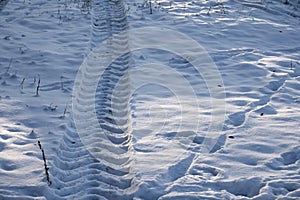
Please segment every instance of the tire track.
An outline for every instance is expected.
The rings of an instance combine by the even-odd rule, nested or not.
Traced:
[[[80,135],[75,127],[73,116],[70,117],[68,125],[65,128],[65,134],[53,163],[52,177],[53,181],[53,194],[55,199],[132,199],[136,188],[132,184],[134,179],[134,175],[132,171],[132,163],[131,124],[129,104],[130,97],[128,68],[130,64],[130,54],[127,53],[116,59],[106,68],[100,79],[96,92],[91,89],[92,80],[97,80],[99,74],[95,65],[103,63],[103,59],[106,59],[121,52],[128,50],[128,39],[126,33],[128,26],[123,1],[120,0],[116,1],[102,0],[104,1],[92,1],[92,26],[91,49],[97,51],[96,47],[99,45],[105,45],[106,51],[105,55],[100,53],[93,61],[86,61],[87,71],[82,74],[82,80],[78,99],[76,99],[78,107],[73,107],[74,113],[82,122],[79,127],[86,132]],[[96,121],[91,115],[85,114],[95,109],[96,113]],[[101,127],[100,132],[94,132],[100,124]],[[119,34],[124,30],[125,34]]]

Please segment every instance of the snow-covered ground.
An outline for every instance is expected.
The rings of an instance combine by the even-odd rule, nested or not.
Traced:
[[[289,0],[287,4],[280,0],[251,1],[241,0],[159,0],[148,2],[140,0],[131,1],[37,0],[0,0],[0,185],[0,199],[185,199],[300,199],[300,1]],[[115,60],[111,59],[116,55],[121,55]],[[198,60],[202,65],[197,68]]]

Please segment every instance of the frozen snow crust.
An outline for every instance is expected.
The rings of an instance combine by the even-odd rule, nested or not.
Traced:
[[[234,0],[182,1],[170,0],[151,1],[151,8],[149,1],[83,1],[1,0],[0,6],[0,199],[262,199],[300,199],[300,143],[299,132],[300,110],[300,22],[299,1],[254,1]],[[42,153],[38,141],[44,151],[50,182],[47,181]]]

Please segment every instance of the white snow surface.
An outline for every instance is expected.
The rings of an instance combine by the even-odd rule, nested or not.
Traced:
[[[161,199],[228,199],[285,200],[300,199],[300,1],[289,0],[287,4],[280,0],[249,1],[251,0],[161,0],[151,1],[152,15],[149,1],[69,0],[0,0],[0,199]],[[221,99],[226,103],[225,119],[221,129],[217,133],[209,153],[203,151],[205,138],[209,138],[208,129],[220,113],[214,113],[211,92],[207,82],[211,77],[197,72],[187,59],[173,53],[157,49],[140,49],[123,56],[105,72],[97,90],[90,94],[88,88],[80,88],[82,96],[74,99],[74,82],[80,67],[89,56],[109,35],[118,34],[123,30],[155,26],[159,29],[169,29],[183,34],[199,43],[205,50],[217,67],[222,79],[215,86],[216,91],[225,91],[225,97]],[[114,108],[107,104],[113,86],[129,69],[129,78],[122,79],[117,92],[118,98]],[[134,38],[120,36],[114,49],[108,51],[115,52],[127,46]],[[93,121],[89,115],[76,115],[94,107],[99,120]],[[110,110],[120,113],[117,117],[122,129],[117,129],[111,120]],[[154,81],[137,89],[132,85],[137,78]],[[79,76],[88,79],[81,84],[89,85],[89,79],[97,77],[97,70]],[[95,69],[100,58],[86,63],[88,71]],[[44,150],[50,183],[47,179],[43,156],[38,140]],[[174,74],[184,77],[184,82],[175,82]],[[83,129],[76,128],[75,118],[81,122]],[[185,84],[189,85],[195,96],[188,94]],[[94,132],[99,124],[106,133]],[[158,80],[162,80],[169,84],[164,88]],[[76,99],[81,106],[73,108]],[[86,130],[87,135],[80,134],[78,130]],[[134,89],[130,94],[129,85]],[[156,40],[149,38],[149,43]]]

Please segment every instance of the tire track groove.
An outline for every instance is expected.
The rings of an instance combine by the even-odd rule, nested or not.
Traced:
[[[96,91],[93,91],[91,80],[97,80],[99,75],[96,65],[101,63],[102,59],[109,59],[109,55],[118,55],[123,52],[129,52],[128,37],[126,33],[128,26],[126,14],[123,1],[119,0],[115,1],[103,0],[101,1],[92,1],[91,48],[93,51],[97,51],[97,45],[106,45],[108,54],[103,55],[99,54],[99,59],[98,57],[91,61],[86,60],[87,69],[82,75],[81,85],[77,101],[78,106],[73,108],[76,112],[82,121],[80,128],[85,131],[85,135],[80,135],[76,129],[73,118],[76,115],[71,115],[65,129],[65,134],[57,151],[57,156],[54,160],[52,173],[53,177],[53,192],[56,199],[89,199],[93,198],[102,199],[132,199],[136,189],[133,185],[134,175],[132,172],[132,153],[130,107],[129,108],[130,97],[128,67],[129,68],[131,56],[130,53],[126,53],[113,61],[105,70],[99,81]],[[89,115],[95,108],[97,120]],[[99,124],[104,132],[94,132]],[[89,149],[84,141],[88,141]],[[119,37],[110,37],[117,35]]]

